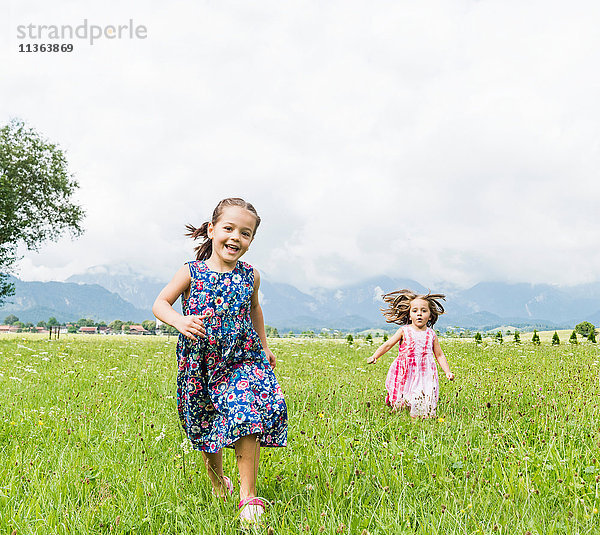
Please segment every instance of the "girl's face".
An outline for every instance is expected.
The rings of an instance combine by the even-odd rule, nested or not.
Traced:
[[[237,206],[227,206],[223,210],[220,216],[215,224],[209,223],[208,228],[208,236],[212,241],[212,252],[211,259],[216,256],[215,260],[219,260],[225,267],[235,267],[235,263],[248,249],[253,238],[256,225],[256,218],[253,213],[244,208]]]
[[[425,299],[417,298],[410,302],[410,319],[412,324],[419,330],[423,330],[427,327],[427,323],[431,317],[431,313],[428,302]]]

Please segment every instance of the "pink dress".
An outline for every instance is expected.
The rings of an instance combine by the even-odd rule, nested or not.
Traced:
[[[422,331],[416,330],[410,325],[404,325],[403,330],[403,339],[399,349],[399,354],[390,367],[386,379],[386,403],[393,408],[410,407],[410,416],[415,417],[435,416],[436,409],[439,396],[439,384],[436,361],[433,351],[435,332],[429,327]]]

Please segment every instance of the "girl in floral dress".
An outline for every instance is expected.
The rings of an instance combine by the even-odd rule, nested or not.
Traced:
[[[388,323],[396,323],[402,325],[389,340],[383,343],[366,362],[374,363],[397,343],[399,343],[399,355],[390,366],[385,383],[387,392],[386,402],[394,410],[406,407],[410,409],[410,417],[435,417],[439,393],[439,385],[436,360],[449,380],[454,380],[454,375],[450,370],[447,360],[441,348],[433,327],[439,315],[445,313],[440,301],[446,298],[441,294],[418,295],[409,290],[400,290],[383,296],[384,302],[389,303],[389,308],[383,311]]]
[[[188,224],[189,237],[204,239],[196,249],[197,260],[183,265],[153,303],[153,312],[158,319],[176,328],[180,333],[177,348],[178,367],[177,382],[177,404],[181,423],[194,448],[202,451],[215,495],[226,497],[233,494],[233,483],[223,472],[222,447],[235,447],[240,479],[240,517],[243,521],[256,522],[264,511],[265,501],[255,496],[260,446],[285,446],[287,442],[287,409],[281,389],[273,372],[276,362],[274,354],[268,349],[262,310],[258,300],[259,272],[240,259],[250,246],[261,220],[252,205],[239,198],[228,198],[217,204],[211,220],[197,229]],[[181,294],[183,315],[175,311],[172,306]]]

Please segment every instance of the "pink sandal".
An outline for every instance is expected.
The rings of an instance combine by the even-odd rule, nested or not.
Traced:
[[[267,502],[264,498],[256,497],[247,497],[239,502],[238,507],[240,511],[239,516],[241,521],[246,523],[253,524],[258,522],[265,511]]]
[[[227,491],[227,495],[221,497],[224,499],[226,499],[234,494],[234,486],[231,480],[227,476],[223,476],[223,482]],[[213,497],[218,495],[215,492],[215,490],[213,487],[212,492]]]

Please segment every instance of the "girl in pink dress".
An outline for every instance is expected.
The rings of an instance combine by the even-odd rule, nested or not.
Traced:
[[[402,326],[389,340],[383,343],[366,362],[373,363],[399,342],[399,355],[391,365],[386,378],[386,403],[394,410],[406,407],[410,409],[410,416],[426,418],[435,416],[439,393],[439,386],[436,359],[449,380],[453,380],[454,376],[443,353],[433,327],[439,315],[445,313],[440,301],[446,298],[441,294],[418,295],[411,291],[405,289],[383,295],[383,300],[390,305],[383,313],[388,323],[396,323]]]

